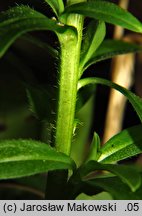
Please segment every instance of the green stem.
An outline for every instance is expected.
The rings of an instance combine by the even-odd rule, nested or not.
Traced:
[[[83,18],[81,15],[71,14],[67,16],[60,17],[60,21],[68,25],[75,27],[74,29],[69,29],[62,34],[58,34],[61,50],[60,64],[59,73],[59,95],[58,104],[57,117],[55,137],[55,146],[57,150],[66,154],[70,155],[71,146],[73,133],[74,120],[76,103],[77,89],[78,80],[79,74],[79,70],[80,52],[82,37],[83,22]],[[49,173],[47,180],[47,185],[45,199],[67,199],[68,195],[67,190],[67,186],[68,172],[64,171],[54,171]]]
[[[59,99],[57,116],[56,129],[55,145],[57,150],[64,153],[68,155],[70,154],[71,145],[73,132],[74,119],[76,102],[77,90],[79,62],[80,58],[80,48],[81,44],[82,34],[83,19],[81,15],[76,15],[72,14],[68,16],[66,20],[66,24],[76,27],[77,31],[77,33],[73,30],[68,29],[65,33],[59,35],[58,34],[61,48],[60,70],[59,73],[60,74],[59,81]]]

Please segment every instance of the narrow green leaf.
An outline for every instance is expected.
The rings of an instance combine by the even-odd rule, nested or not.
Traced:
[[[141,133],[142,129],[142,126],[140,125],[130,129],[129,129],[123,132],[118,135],[119,136],[118,138],[116,134],[116,137],[112,138],[113,142],[113,144],[111,140],[108,142],[112,143],[108,145],[111,153],[109,153],[105,151],[106,154],[109,154],[106,157],[106,161],[105,160],[103,161],[103,156],[101,156],[102,159],[99,158],[99,162],[100,161],[107,162],[112,162],[124,159],[131,156],[138,154],[142,152],[142,147],[140,146],[142,139]],[[126,89],[125,88],[113,83],[110,81],[104,79],[98,78],[86,78],[81,80],[80,80],[78,84],[78,89],[79,89],[84,86],[92,84],[100,84],[108,86],[114,88],[119,91],[126,96],[134,108],[138,115],[141,121],[142,121],[142,99],[137,96],[130,91]],[[118,149],[117,150],[112,146],[114,145],[118,147]],[[121,141],[121,142],[119,141],[120,139]],[[112,156],[109,156],[111,155],[112,153]],[[117,138],[117,143],[116,141]],[[122,139],[121,137],[122,135]],[[116,155],[115,153],[116,151]],[[107,158],[108,156],[108,160]]]
[[[100,149],[100,155],[98,159],[98,161],[102,162],[103,163],[110,163],[122,160],[129,157],[133,156],[142,152],[142,125],[138,125],[124,130],[111,138],[111,139],[106,142],[104,146]]]
[[[94,86],[86,86],[85,88],[79,89],[81,90],[77,92],[77,96],[76,107],[76,113],[78,113],[88,101],[91,97],[93,95],[95,95],[96,88],[95,90]]]
[[[53,58],[57,58],[58,56],[58,51],[48,44],[44,42],[38,38],[29,34],[26,34],[22,36],[21,39],[31,43],[40,48],[43,49],[50,54]]]
[[[89,162],[81,166],[79,170],[80,175],[82,179],[82,180],[95,178],[95,175],[90,177],[89,176],[90,173],[101,170],[105,170],[110,172],[116,175],[125,183],[130,187],[132,191],[136,191],[140,186],[141,182],[141,178],[139,173],[137,168],[136,167],[128,165],[122,165],[106,164],[102,164],[95,161],[89,161]]]
[[[106,192],[102,192],[96,195],[90,196],[83,193],[82,193],[76,197],[76,200],[112,200],[112,196],[108,193]]]
[[[98,156],[98,153],[100,149],[100,139],[97,133],[95,131],[94,134],[93,139],[89,148],[89,151],[86,161],[87,162],[91,160],[97,160]]]
[[[92,1],[90,2],[85,2],[72,5],[66,8],[65,12],[68,13],[77,13],[93,18],[116,25],[119,25],[127,29],[137,32],[142,32],[142,26],[141,22],[136,19],[132,14],[126,11],[115,4],[109,2],[103,1]]]
[[[44,0],[49,6],[50,4],[50,6],[54,12],[57,16],[64,11],[64,5],[62,0]]]
[[[3,55],[14,41],[23,34],[29,31],[42,30],[49,30],[62,33],[63,32],[67,29],[67,26],[61,25],[59,25],[57,21],[52,20],[48,18],[44,15],[26,6],[18,6],[10,9],[0,14],[0,58]]]
[[[85,70],[91,65],[96,63],[97,62],[111,58],[117,55],[130,53],[142,51],[142,47],[138,45],[131,43],[126,42],[117,40],[106,40],[102,42],[102,43],[96,51],[92,56],[92,58],[85,64],[84,69]]]
[[[5,179],[14,178],[31,175],[39,173],[46,172],[50,170],[65,169],[74,169],[75,164],[74,163],[71,158],[66,155],[62,153],[56,152],[56,150],[52,148],[48,145],[44,143],[39,142],[39,141],[28,140],[24,140],[20,139],[21,140],[6,140],[0,141],[0,179]]]
[[[113,88],[117,90],[127,97],[129,101],[132,105],[135,110],[141,121],[142,123],[142,100],[141,98],[137,96],[133,93],[125,88],[120,86],[120,85],[113,83],[110,81],[105,79],[99,78],[86,78],[79,80],[78,85],[78,90],[83,87],[87,85],[94,85],[99,84],[107,86]]]
[[[53,119],[52,113],[54,112],[56,100],[55,99],[55,92],[53,92],[53,89],[48,86],[48,88],[47,88],[40,86],[32,86],[25,84],[26,89],[29,102],[29,106],[31,111],[35,114],[35,116],[41,120],[46,120],[50,121],[52,117]]]
[[[80,124],[79,123],[74,134],[73,140],[71,148],[71,156],[76,163],[78,167],[79,166],[80,166],[84,160],[85,159],[85,155],[84,154],[86,150],[86,144],[89,138],[90,130],[92,123],[93,106],[94,102],[94,95],[92,95],[88,101],[85,104],[77,113],[75,117],[79,120]],[[79,155],[78,153],[79,151]]]
[[[80,65],[80,69],[81,73],[84,66],[92,57],[97,49],[100,45],[104,39],[106,32],[105,23],[101,21],[95,21],[93,20],[88,26],[86,33],[85,38],[82,45],[82,51]]]
[[[113,199],[118,200],[141,200],[142,198],[142,193],[139,192],[142,191],[142,185],[136,192],[132,192],[128,186],[121,181],[120,180],[118,177],[110,177],[108,178],[100,178],[87,181],[86,180],[86,185],[90,185],[91,186],[91,190],[95,192],[97,189],[102,188],[103,192],[104,190],[108,192],[112,195]]]

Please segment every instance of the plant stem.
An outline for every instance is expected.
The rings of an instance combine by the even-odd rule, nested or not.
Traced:
[[[79,74],[79,70],[80,52],[82,37],[83,22],[83,18],[81,15],[71,14],[70,15],[61,17],[60,21],[68,25],[75,27],[74,29],[69,29],[65,32],[61,34],[58,34],[61,49],[60,54],[59,82],[59,95],[58,104],[57,117],[55,137],[55,146],[57,150],[70,156],[71,147],[73,132],[74,120],[76,103],[77,89],[78,80]],[[52,171],[54,172],[49,172],[47,180],[47,186],[46,190],[45,199],[67,199],[68,195],[66,189],[68,176],[68,172],[64,171]]]
[[[68,16],[66,20],[66,24],[76,27],[77,31],[77,32],[74,31],[69,29],[64,33],[59,35],[58,34],[61,47],[60,72],[59,70],[60,75],[59,80],[59,97],[57,117],[56,130],[55,144],[57,150],[64,153],[68,155],[70,154],[71,145],[73,132],[74,118],[76,102],[77,90],[79,62],[80,58],[80,50],[82,35],[82,31],[83,19],[81,15],[78,15],[72,14]]]

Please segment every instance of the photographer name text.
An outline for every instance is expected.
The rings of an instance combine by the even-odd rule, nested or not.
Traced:
[[[87,204],[84,202],[80,203],[82,204],[72,203],[68,203],[70,202],[63,204],[51,204],[50,202],[46,204],[40,205],[42,204],[28,204],[24,202],[23,201],[22,205],[18,205],[18,209],[17,210],[17,206],[15,203],[12,205],[8,205],[4,206],[5,210],[6,208],[8,212],[13,211],[15,208],[15,211],[20,210],[18,211],[25,212],[47,212],[45,211],[52,212],[61,212],[65,211],[72,212],[91,212],[95,211],[96,212],[100,211],[104,212],[105,211],[109,212],[113,212],[117,211],[117,208],[116,203],[112,203],[108,202],[107,204]]]

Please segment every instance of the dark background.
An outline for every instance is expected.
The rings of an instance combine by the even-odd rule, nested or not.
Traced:
[[[56,72],[58,61],[51,58],[46,51],[37,48],[37,47],[18,39],[10,48],[5,55],[0,61],[0,139],[13,138],[29,138],[40,139],[41,134],[40,127],[40,121],[35,118],[29,110],[26,94],[22,84],[23,81],[29,83],[37,83],[41,85],[47,85],[52,86],[56,85],[57,77],[57,72]],[[109,89],[104,87],[97,87],[97,94],[95,102],[94,114],[95,124],[93,124],[92,131],[97,131],[100,136],[103,137],[104,123],[109,93]],[[13,181],[2,181],[0,187],[0,199],[9,199],[14,196],[15,199],[37,199],[42,198],[42,196],[35,195],[31,195],[31,193],[26,190],[25,195],[23,195],[24,188],[21,187],[20,192],[16,188],[17,182]],[[1,0],[0,5],[0,11],[6,10],[8,8],[17,4],[22,4],[29,5],[48,16],[50,17],[54,16],[48,6],[40,0]],[[85,73],[84,76],[96,76],[110,79],[110,71],[111,61],[107,60],[90,67]],[[133,109],[129,103],[127,103],[123,124],[123,128],[129,127],[139,123],[139,121]],[[132,87],[132,91],[139,95],[142,95],[142,87],[137,88],[137,85],[141,86],[142,81],[141,70],[140,66],[141,62],[136,61],[135,66],[135,72],[134,79],[135,81]],[[58,47],[58,41],[55,35],[50,32],[33,32],[32,34],[37,36],[43,40],[43,41],[51,43],[53,47]],[[133,13],[138,19],[142,21],[142,0],[131,0],[129,6],[129,11]],[[107,25],[107,38],[112,38],[114,27],[111,25]],[[37,177],[37,182],[35,181],[38,189],[44,188],[44,177],[42,178],[43,184],[42,186],[37,184],[39,177]],[[26,180],[22,179],[18,181],[18,185],[20,181],[25,184]],[[125,31],[125,35],[129,33],[129,31]],[[15,186],[11,186],[11,183],[16,184]],[[30,179],[32,185],[34,181]],[[117,2],[119,1],[112,0],[112,2]],[[138,75],[140,79],[135,78]],[[13,54],[15,57],[13,60]]]

